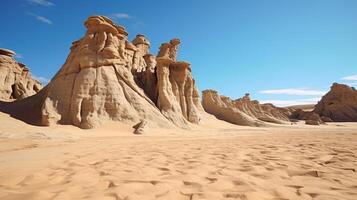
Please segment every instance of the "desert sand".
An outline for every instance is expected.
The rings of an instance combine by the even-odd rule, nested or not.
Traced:
[[[132,125],[110,122],[97,129],[83,130],[73,126],[63,126],[41,127],[28,125],[0,112],[0,199],[53,199],[57,200],[64,199],[340,199],[357,199],[357,158],[357,123],[329,123],[323,126],[311,126],[300,123],[292,125],[273,125],[269,127],[248,127],[236,126],[214,119],[207,119],[208,123],[191,127],[191,130],[179,129],[150,129],[145,135],[134,135]]]

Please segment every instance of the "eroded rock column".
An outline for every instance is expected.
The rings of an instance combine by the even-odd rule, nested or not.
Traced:
[[[180,39],[173,39],[168,43],[164,43],[160,46],[160,50],[157,59],[157,74],[158,82],[157,86],[158,90],[158,99],[157,103],[158,107],[165,116],[176,124],[186,124],[189,122],[196,123],[200,123],[200,112],[203,112],[198,93],[194,80],[192,77],[190,64],[186,62],[177,62],[176,59],[178,47],[180,43]]]

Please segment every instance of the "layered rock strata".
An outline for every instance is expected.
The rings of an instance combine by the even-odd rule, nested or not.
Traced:
[[[161,48],[157,58],[149,53],[150,43],[143,35],[138,35],[132,42],[128,41],[128,34],[124,28],[113,23],[109,18],[102,16],[93,16],[88,18],[85,24],[87,31],[84,37],[72,44],[71,51],[65,63],[52,80],[39,94],[15,104],[2,105],[2,110],[28,122],[39,125],[64,124],[71,124],[85,129],[97,127],[106,120],[139,122],[144,120],[151,126],[169,127],[173,124],[182,127],[188,127],[190,123],[196,123],[200,121],[199,112],[203,112],[191,72],[189,64],[185,62],[176,62],[177,47],[180,41],[176,39],[170,41],[167,55],[163,53]],[[24,110],[31,111],[32,115],[31,119],[27,119]]]
[[[259,102],[250,100],[249,94],[247,94],[242,98],[235,100],[230,99],[229,97],[221,96],[216,91],[212,90],[203,90],[202,104],[205,111],[217,117],[217,118],[234,124],[246,126],[265,126],[268,124],[266,122],[272,123],[276,123],[281,124],[289,121],[289,117],[291,113],[290,109],[282,108],[278,108],[270,104],[259,104]]]
[[[16,53],[10,50],[6,49],[0,49],[0,101],[11,101],[23,99],[39,92],[43,88],[40,82],[32,77],[30,72],[26,65],[16,61],[14,57]]]
[[[158,77],[157,85],[158,93],[157,106],[166,117],[177,124],[184,124],[188,121],[194,123],[199,123],[201,119],[200,113],[203,109],[200,100],[198,91],[195,85],[195,82],[192,76],[190,64],[186,62],[177,62],[176,58],[178,47],[180,40],[176,39],[172,39],[169,43],[165,43],[160,46],[160,50],[157,57],[157,79]]]

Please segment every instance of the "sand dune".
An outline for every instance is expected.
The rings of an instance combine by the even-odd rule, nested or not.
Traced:
[[[175,129],[153,129],[146,135],[133,135],[131,126],[115,123],[106,125],[99,129],[86,131],[70,126],[63,126],[50,128],[30,126],[1,114],[0,137],[0,199],[126,199],[352,199],[356,199],[357,193],[356,155],[357,151],[357,123],[331,124],[317,128],[301,124],[292,126],[282,125],[266,128],[236,127],[213,119],[205,125],[193,127],[191,131]]]

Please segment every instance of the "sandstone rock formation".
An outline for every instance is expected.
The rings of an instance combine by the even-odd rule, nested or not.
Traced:
[[[326,120],[330,120],[336,122],[357,122],[357,91],[353,88],[343,84],[334,83],[331,87],[330,91],[325,95],[322,98],[315,107],[313,111],[322,117]]]
[[[138,35],[133,41],[136,45],[141,44],[146,44],[137,47],[146,53],[143,57],[146,62],[146,69],[134,72],[134,74],[136,81],[144,90],[147,96],[154,102],[165,117],[175,124],[181,127],[186,126],[189,122],[197,124],[201,121],[203,110],[200,100],[199,93],[195,85],[195,82],[192,76],[190,64],[182,61],[177,61],[177,55],[178,47],[180,43],[180,39],[173,39],[167,43],[163,43],[156,58],[152,54],[148,54],[147,48],[148,48],[150,44],[142,35]]]
[[[305,122],[305,124],[312,125],[316,125],[325,124],[325,122],[323,121],[319,115],[313,112],[309,112],[305,117],[306,117]]]
[[[267,125],[266,122],[273,123],[283,123],[289,121],[289,117],[291,113],[289,109],[283,108],[278,108],[270,104],[261,104],[257,101],[251,101],[248,93],[242,98],[235,100],[231,100],[229,97],[221,96],[214,90],[203,90],[202,104],[205,111],[217,117],[217,118],[234,124],[248,126],[263,126]]]
[[[40,82],[32,78],[28,68],[24,64],[17,62],[14,58],[15,52],[5,49],[0,49],[0,100],[5,101],[10,101],[22,99],[35,94],[41,90],[42,86]]]
[[[150,119],[162,126],[166,125],[167,121],[156,107],[154,102],[146,96],[142,89],[135,83],[132,71],[138,71],[145,66],[143,62],[144,58],[139,56],[141,52],[137,47],[127,40],[127,33],[124,28],[116,25],[108,18],[100,16],[89,17],[85,24],[87,31],[86,35],[81,39],[73,43],[70,54],[66,62],[48,86],[47,93],[42,110],[42,125],[48,125],[59,122],[67,124],[73,124],[82,128],[92,128],[100,125],[100,122],[104,120],[133,121],[138,121],[142,119]]]
[[[173,122],[179,125],[186,123],[186,120],[193,123],[198,123],[201,119],[200,113],[203,109],[200,100],[198,91],[195,85],[195,82],[192,76],[190,64],[186,62],[176,62],[176,56],[180,40],[176,39],[172,39],[169,43],[165,43],[160,46],[160,50],[157,57],[157,83],[158,95],[157,106],[165,116]]]
[[[314,125],[326,124],[324,123],[328,121],[324,121],[329,119],[325,118],[325,120],[318,115],[319,114],[312,112],[314,111],[305,111],[301,109],[297,109],[291,112],[290,119],[291,121],[296,120],[305,120],[305,124]]]
[[[133,70],[137,72],[141,72],[146,70],[147,66],[146,61],[144,57],[147,54],[149,54],[150,43],[147,38],[143,35],[140,34],[136,36],[136,37],[132,42],[133,46],[134,44],[136,48],[135,56],[134,57]]]
[[[326,122],[357,122],[357,91],[353,88],[343,84],[334,83],[331,87],[331,90],[324,96],[322,98],[314,108],[312,111],[303,111],[302,109],[298,109],[293,112],[290,117],[292,119],[297,119],[301,120],[310,121],[308,123],[320,124],[324,124]],[[310,122],[314,120],[316,122]]]
[[[177,48],[180,41],[176,39],[164,44],[165,48],[161,47],[157,58],[149,53],[150,43],[143,35],[138,35],[132,42],[128,41],[128,34],[124,28],[113,23],[109,18],[102,16],[93,16],[88,18],[85,24],[87,31],[84,37],[72,44],[71,51],[65,63],[52,80],[39,94],[14,104],[1,106],[3,111],[7,112],[18,118],[37,125],[66,124],[72,124],[81,128],[91,128],[96,127],[106,120],[138,122],[144,120],[151,126],[170,127],[172,123],[181,127],[188,127],[190,123],[198,123],[200,119],[200,112],[203,112],[198,93],[193,80],[189,63],[176,61]],[[27,119],[24,110],[32,112],[31,120]]]

